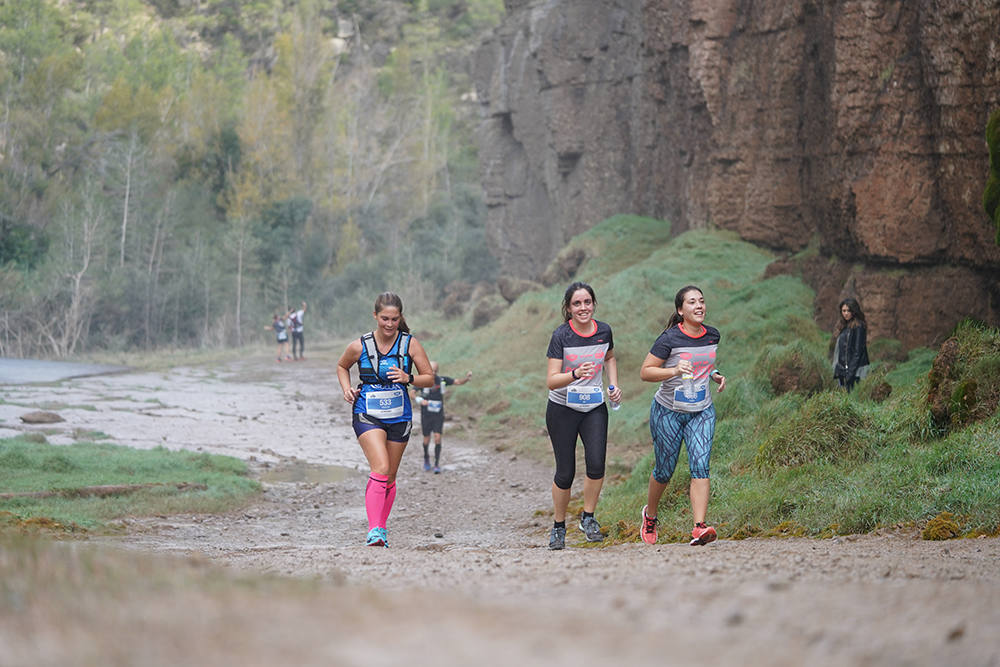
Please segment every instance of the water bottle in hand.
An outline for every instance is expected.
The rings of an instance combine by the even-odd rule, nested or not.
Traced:
[[[615,411],[619,410],[622,405],[618,402],[613,401],[610,397],[610,393],[615,392],[615,386],[610,384],[608,388],[609,394],[609,403],[612,410]]]
[[[682,374],[682,384],[684,397],[688,399],[694,399],[696,396],[693,373],[686,373],[688,372]]]

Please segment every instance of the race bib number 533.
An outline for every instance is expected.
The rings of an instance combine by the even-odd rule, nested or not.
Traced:
[[[369,415],[378,419],[385,419],[401,417],[404,411],[403,392],[400,388],[391,390],[371,391],[366,395],[365,406],[365,412]]]

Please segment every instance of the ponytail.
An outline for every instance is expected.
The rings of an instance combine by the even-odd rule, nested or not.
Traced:
[[[669,329],[683,322],[683,317],[677,312],[682,308],[687,292],[694,291],[704,294],[702,290],[698,287],[693,285],[687,285],[679,290],[675,295],[673,312],[669,320],[665,330]]]

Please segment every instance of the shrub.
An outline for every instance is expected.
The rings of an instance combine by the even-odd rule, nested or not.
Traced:
[[[961,527],[953,514],[949,512],[945,511],[930,520],[922,531],[921,535],[923,540],[945,540],[955,538],[961,536]]]
[[[863,380],[857,386],[856,392],[859,398],[873,401],[877,403],[881,403],[887,399],[892,393],[892,386],[887,382],[886,378],[887,370],[884,366],[880,366],[873,371]]]
[[[797,341],[788,345],[765,350],[758,358],[754,367],[756,377],[765,378],[776,396],[789,392],[801,392],[808,396],[832,387],[832,370],[826,359],[813,348],[801,341]]]
[[[755,463],[759,468],[768,468],[794,466],[814,462],[831,462],[841,459],[856,459],[865,457],[869,448],[871,424],[861,412],[856,402],[847,393],[832,391],[818,394],[807,400],[802,407],[772,429],[759,448]]]
[[[992,328],[970,319],[957,325],[954,335],[943,343],[934,361],[928,377],[928,389],[926,401],[937,427],[943,430],[960,428],[970,423],[988,418],[994,414],[1000,401],[1000,329]]]
[[[893,362],[899,363],[906,361],[908,357],[908,353],[901,342],[896,339],[883,338],[873,340],[868,343],[868,347],[869,355],[872,361]]]

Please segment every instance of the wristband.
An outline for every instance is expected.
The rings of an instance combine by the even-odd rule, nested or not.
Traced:
[[[576,374],[576,369],[574,368],[575,369],[571,369],[571,375],[574,380],[575,380],[579,379],[577,375]]]
[[[409,373],[409,384],[413,384],[414,380],[414,375],[411,373]]]

